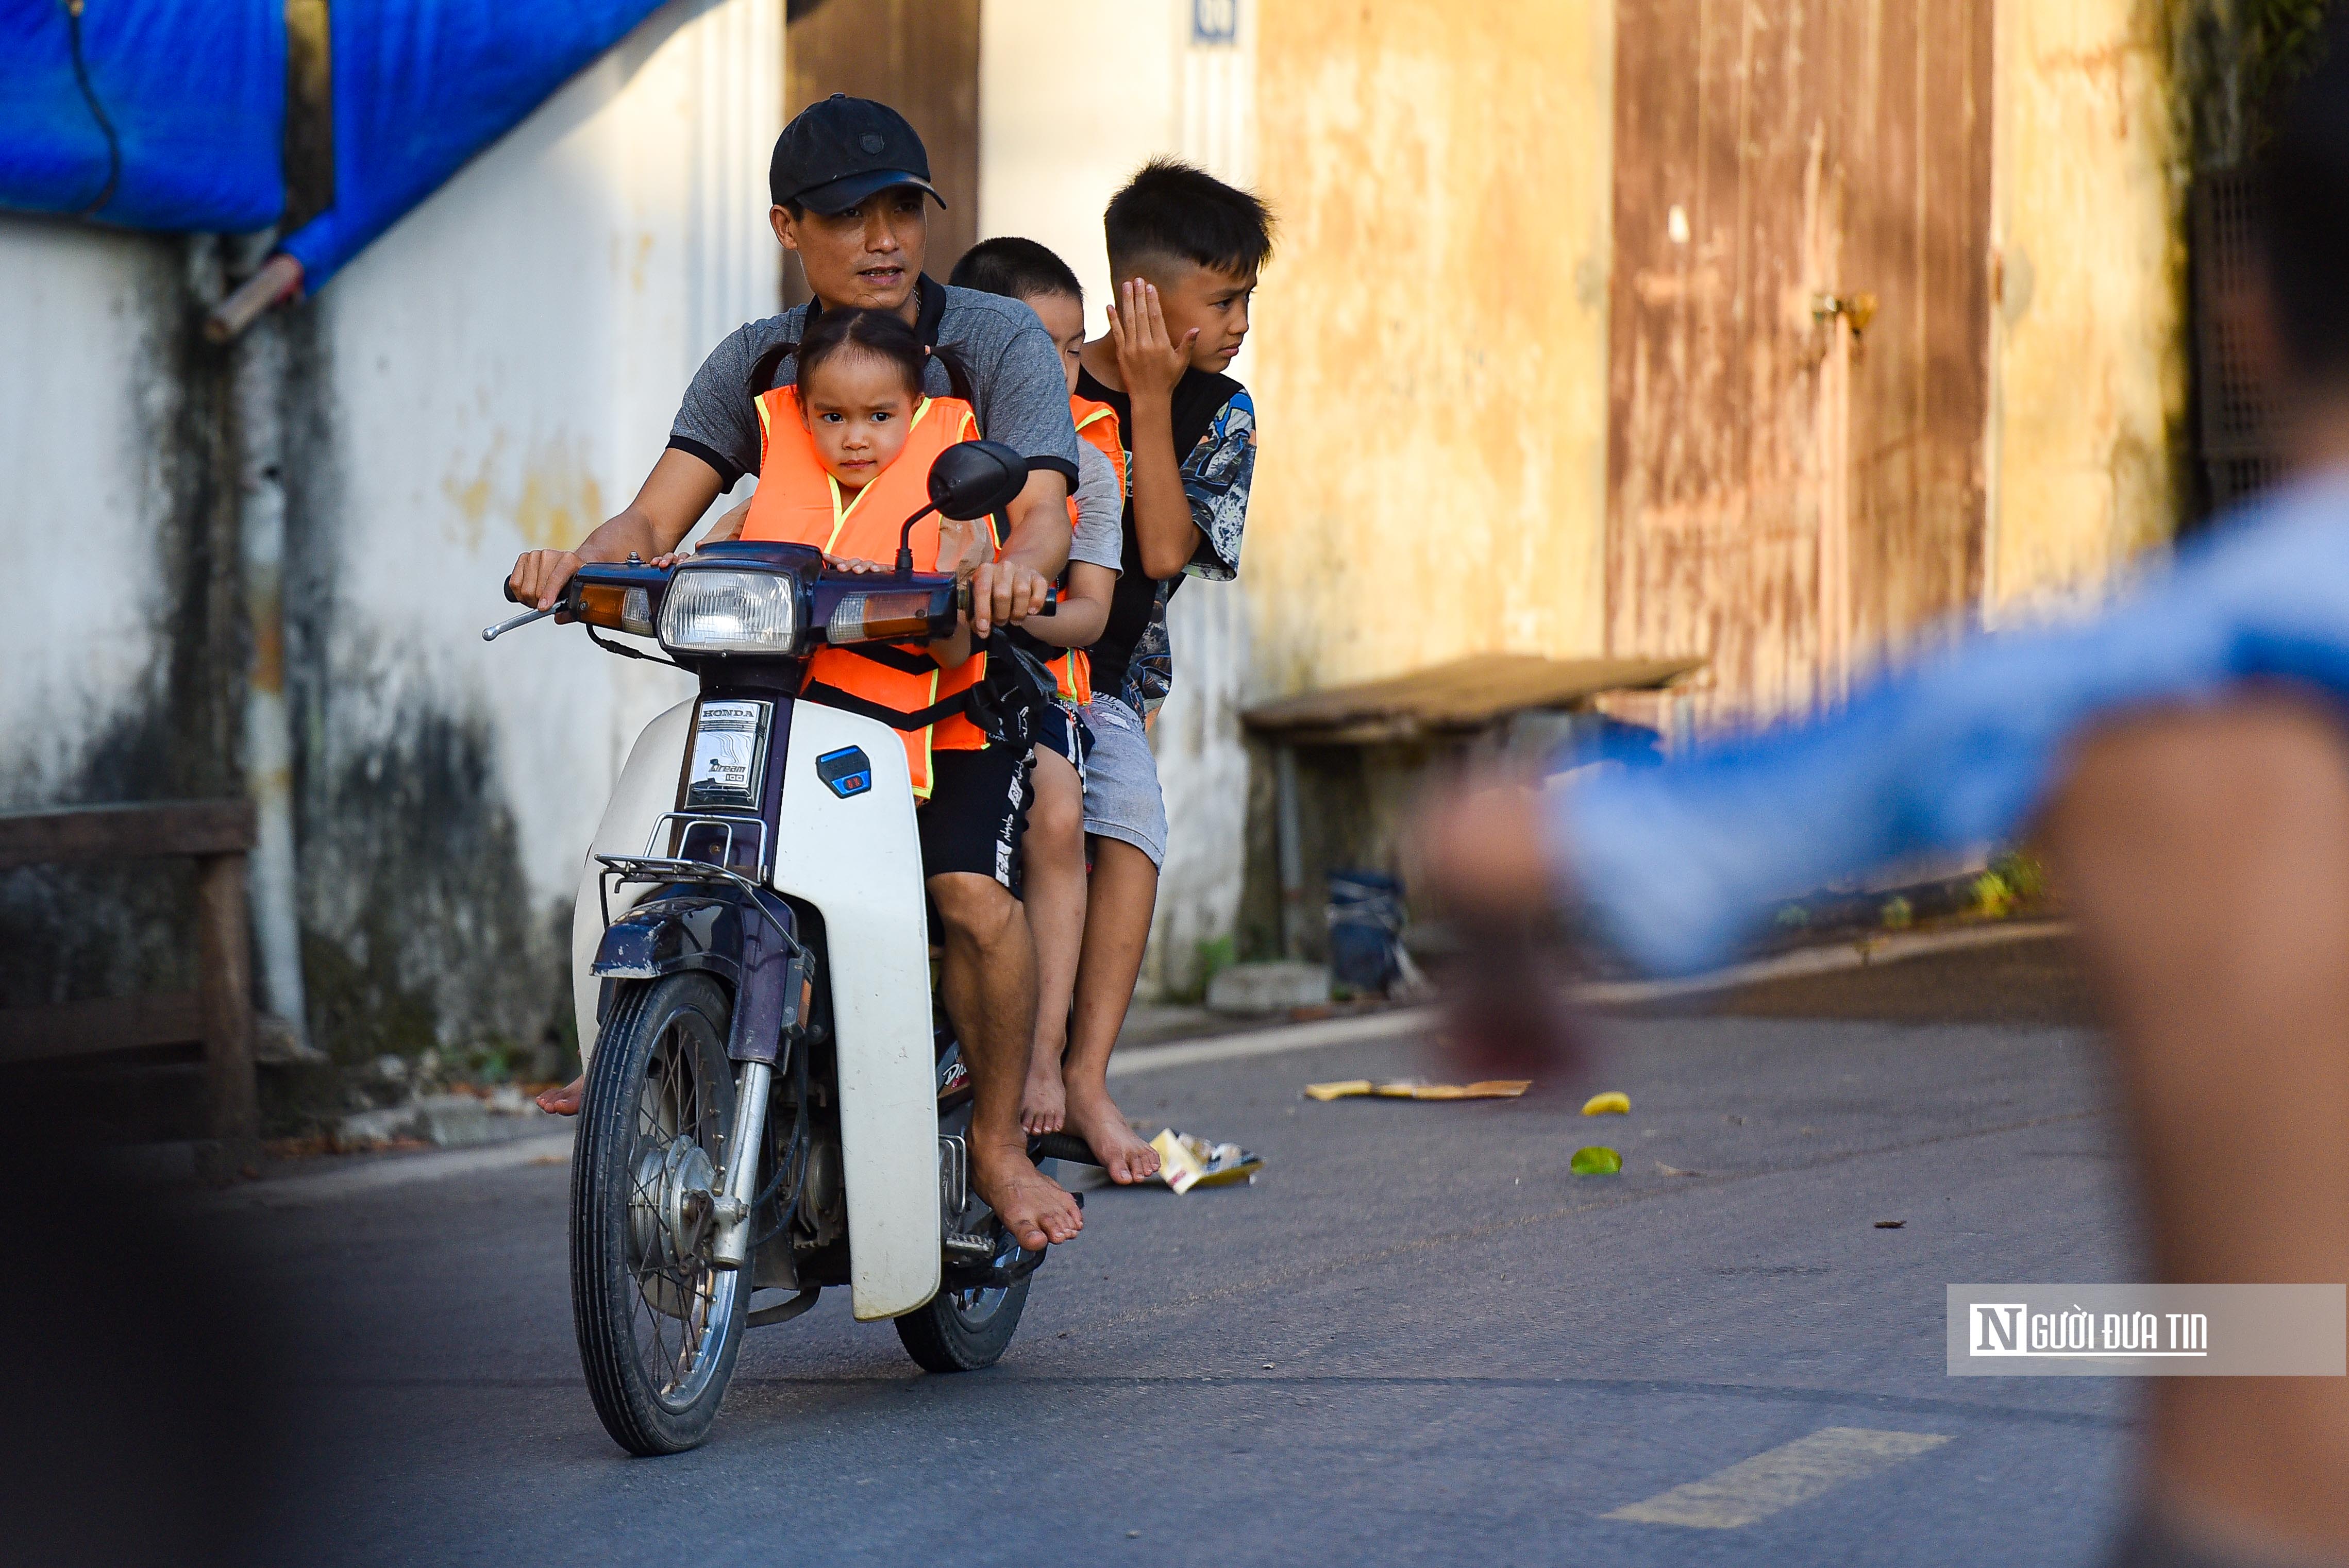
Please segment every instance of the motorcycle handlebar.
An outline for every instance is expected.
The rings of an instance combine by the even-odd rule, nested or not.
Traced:
[[[546,610],[531,610],[482,631],[483,641],[492,641],[506,633],[553,614],[579,614],[576,602],[582,577],[575,575],[558,596],[556,603]],[[1048,585],[1044,603],[1032,613],[1038,618],[1056,615],[1059,595],[1057,586]],[[968,613],[970,600],[969,583],[966,580],[956,585],[956,602]],[[502,592],[507,603],[520,604],[527,603],[515,593],[511,576],[501,583]],[[641,565],[633,555],[626,564],[630,575],[641,570]]]
[[[1055,614],[1058,599],[1058,587],[1048,587],[1046,603],[1033,614],[1047,617]],[[502,585],[502,595],[508,603],[523,603],[514,591],[510,576]]]

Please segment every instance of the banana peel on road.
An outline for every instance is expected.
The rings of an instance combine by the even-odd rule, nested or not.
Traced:
[[[1434,1084],[1416,1079],[1355,1079],[1307,1085],[1304,1095],[1319,1102],[1349,1098],[1388,1098],[1423,1100],[1447,1100],[1520,1098],[1530,1087],[1532,1080],[1486,1080],[1466,1085]]]

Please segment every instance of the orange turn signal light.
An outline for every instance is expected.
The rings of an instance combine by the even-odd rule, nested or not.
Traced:
[[[584,583],[580,587],[574,618],[593,625],[648,636],[654,634],[648,593],[643,587]]]
[[[834,645],[864,641],[926,640],[929,635],[930,591],[923,589],[874,592],[846,595],[837,603],[827,623],[827,640]]]

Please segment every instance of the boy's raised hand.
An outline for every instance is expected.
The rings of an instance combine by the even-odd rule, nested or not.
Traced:
[[[1120,302],[1107,308],[1121,378],[1130,397],[1167,397],[1189,366],[1191,352],[1201,331],[1195,327],[1187,331],[1179,344],[1171,340],[1155,285],[1135,277],[1121,284]]]

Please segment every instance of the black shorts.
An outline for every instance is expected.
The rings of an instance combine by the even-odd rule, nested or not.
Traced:
[[[976,750],[933,750],[931,798],[916,810],[924,879],[960,872],[988,876],[1018,896],[1020,892],[1019,851],[1027,822],[1032,756],[998,744]]]
[[[1048,750],[1063,757],[1082,779],[1086,758],[1092,739],[1091,732],[1075,712],[1057,700],[1046,700],[1038,711],[1035,745],[1039,750]]]

